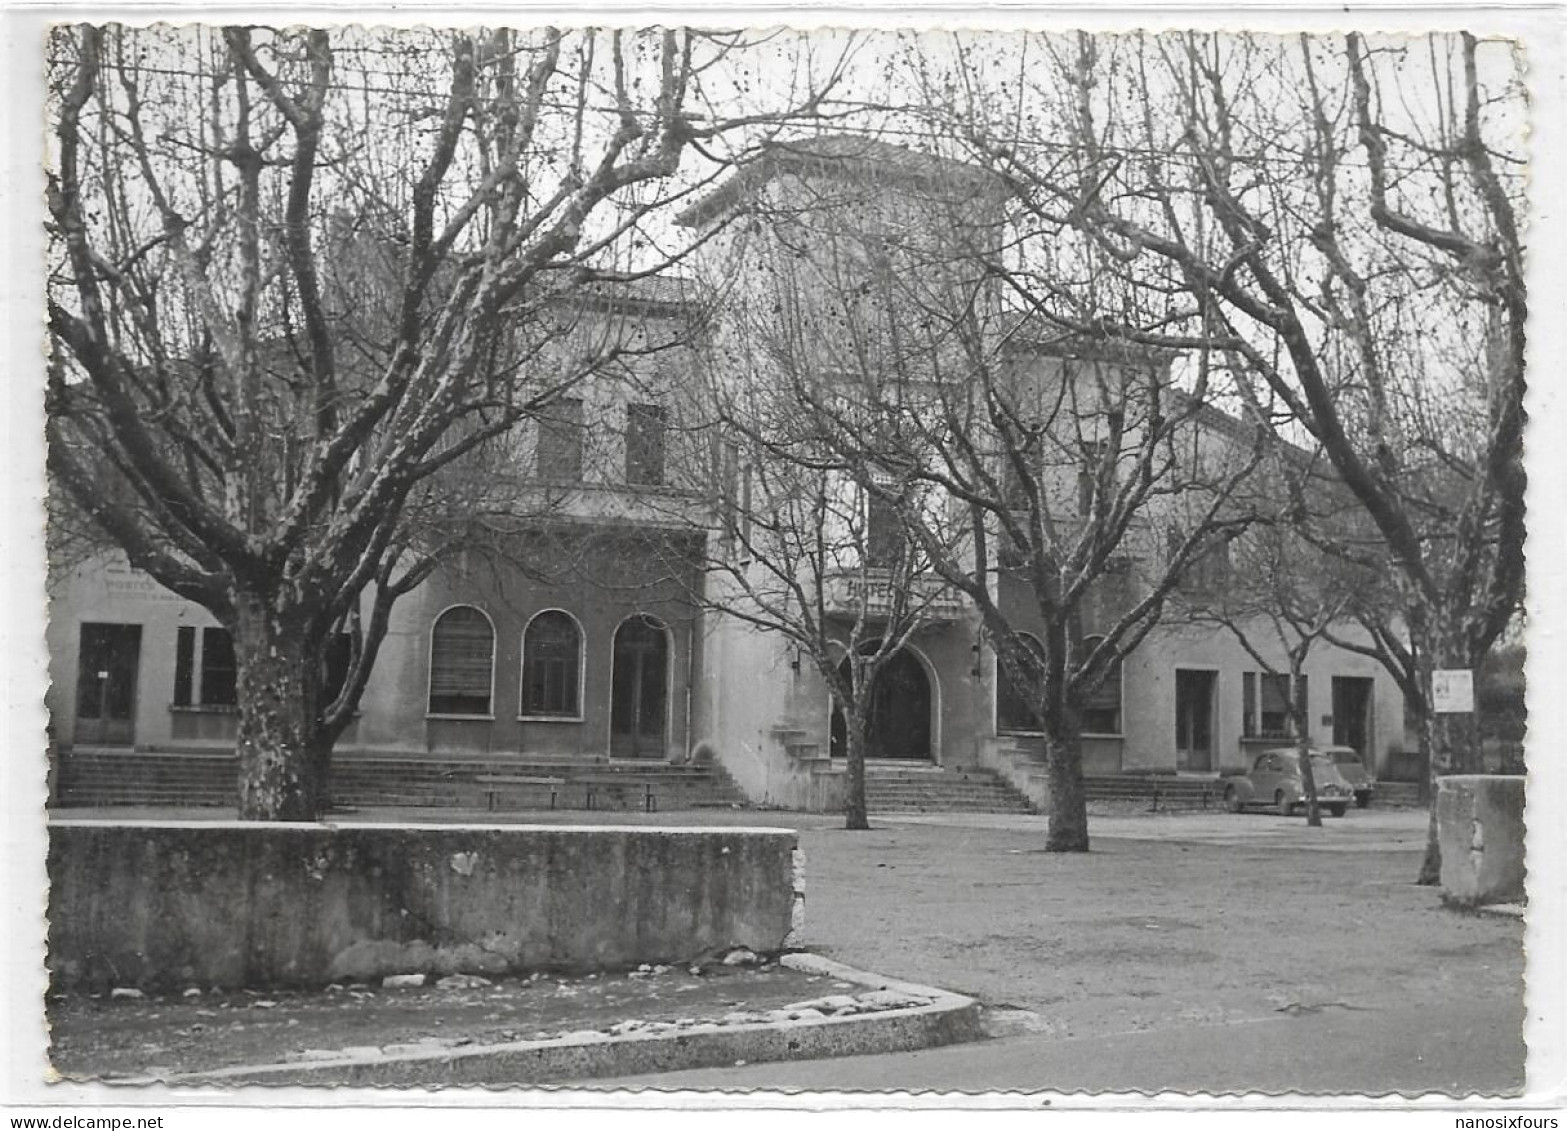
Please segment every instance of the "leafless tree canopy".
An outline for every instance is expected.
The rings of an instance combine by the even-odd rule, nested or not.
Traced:
[[[430,568],[405,519],[415,491],[530,416],[606,358],[604,345],[562,358],[559,311],[589,282],[655,269],[676,254],[659,245],[646,220],[694,185],[671,179],[692,146],[713,147],[726,130],[778,116],[713,115],[710,98],[737,98],[746,81],[743,37],[685,31],[378,31],[152,26],[60,29],[50,45],[56,131],[49,195],[52,267],[48,319],[54,346],[48,403],[51,474],[118,546],[166,587],[209,608],[234,632],[239,656],[243,811],[260,817],[313,812],[329,743],[368,675],[378,632],[366,633],[345,695],[335,707],[316,703],[312,674],[323,636],[370,592],[373,629],[383,629],[386,609]]]

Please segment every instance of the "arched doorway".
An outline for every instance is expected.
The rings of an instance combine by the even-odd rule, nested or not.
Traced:
[[[612,661],[611,756],[623,758],[663,758],[666,754],[669,643],[667,631],[661,622],[649,616],[639,615],[623,621],[615,633]]]
[[[919,659],[907,648],[890,657],[878,674],[872,692],[868,717],[866,754],[867,758],[929,761],[932,757],[931,731],[932,691],[929,678]],[[834,757],[845,757],[847,753],[846,725],[842,710],[833,711],[831,735],[831,752]],[[846,657],[839,669],[847,678],[849,661]],[[874,649],[874,642],[862,647]]]

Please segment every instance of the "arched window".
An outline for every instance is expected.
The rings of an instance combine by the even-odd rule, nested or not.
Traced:
[[[617,757],[663,757],[666,753],[669,655],[669,635],[665,625],[652,616],[636,615],[622,622],[616,631],[613,643],[611,685],[611,755]]]
[[[557,610],[538,613],[529,623],[524,633],[523,650],[521,713],[525,716],[576,718],[580,716],[579,681],[581,650],[581,632],[575,620],[567,613]]]
[[[1118,655],[1112,662],[1099,687],[1084,703],[1081,718],[1081,731],[1085,734],[1117,735],[1121,733],[1122,663]],[[1081,645],[1081,654],[1085,659],[1103,638],[1098,636],[1083,638]]]
[[[428,712],[437,715],[489,716],[491,711],[494,646],[494,630],[488,617],[480,610],[471,606],[454,606],[440,615],[432,628]]]
[[[1004,652],[997,651],[996,702],[996,725],[999,733],[1018,733],[1037,734],[1043,729],[1037,711],[1040,687],[1040,670],[1015,670],[1015,666],[1007,663]],[[1020,641],[1043,663],[1044,649],[1038,639],[1028,634],[1019,634]]]

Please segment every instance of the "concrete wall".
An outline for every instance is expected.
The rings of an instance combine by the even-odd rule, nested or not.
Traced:
[[[1437,821],[1442,862],[1440,879],[1445,898],[1463,904],[1511,903],[1524,900],[1525,863],[1524,776],[1481,775],[1457,775],[1438,778]]]
[[[641,963],[679,961],[738,944],[763,952],[783,946],[794,914],[796,833],[780,829],[477,826],[269,825],[255,823],[59,821],[50,823],[49,964],[55,989],[310,986],[397,973],[613,969]]]

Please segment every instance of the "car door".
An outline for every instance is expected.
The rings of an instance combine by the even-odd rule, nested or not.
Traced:
[[[1251,776],[1253,789],[1253,800],[1265,804],[1271,804],[1276,790],[1280,788],[1282,777],[1282,759],[1275,753],[1264,753],[1258,756]]]

